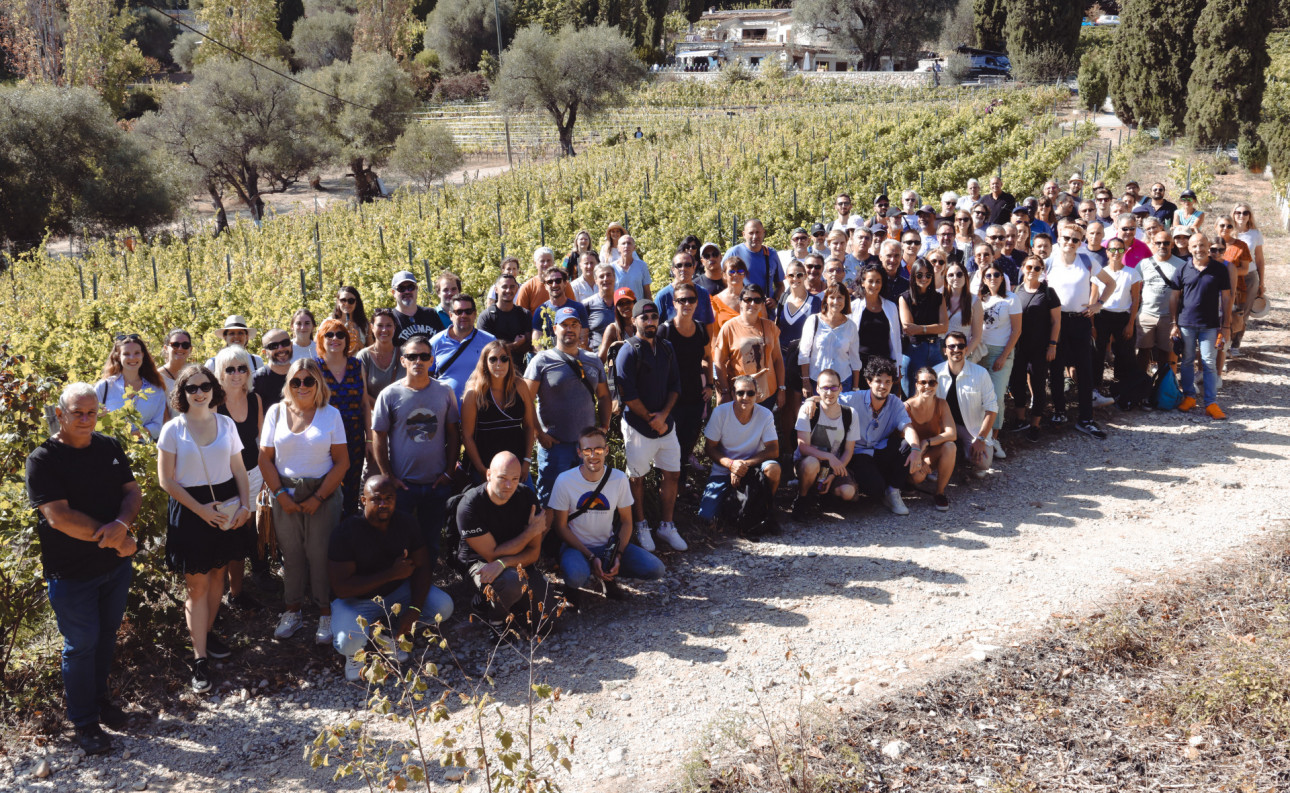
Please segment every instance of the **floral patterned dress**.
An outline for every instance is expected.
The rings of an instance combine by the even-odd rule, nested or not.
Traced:
[[[364,408],[363,401],[364,389],[363,366],[357,357],[348,357],[343,380],[337,381],[323,359],[315,355],[315,361],[321,370],[331,392],[329,403],[340,412],[345,430],[349,459],[349,467],[344,478],[344,514],[348,515],[357,510],[359,484],[366,454],[366,429],[364,425]]]

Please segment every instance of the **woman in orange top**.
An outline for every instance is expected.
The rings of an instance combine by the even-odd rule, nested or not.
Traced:
[[[740,298],[741,308],[739,315],[722,325],[714,347],[714,363],[719,389],[719,404],[732,400],[730,386],[735,376],[744,375],[753,377],[757,384],[757,401],[765,407],[773,411],[784,406],[786,399],[783,358],[779,345],[779,331],[775,324],[763,316],[765,301],[764,291],[754,283],[743,288]]]

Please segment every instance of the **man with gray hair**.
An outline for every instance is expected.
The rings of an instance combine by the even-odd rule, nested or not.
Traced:
[[[952,225],[954,213],[957,211],[958,194],[952,191],[945,191],[941,197],[941,204],[940,213],[937,218],[938,223],[949,221]]]
[[[967,182],[967,192],[963,195],[958,197],[956,208],[962,211],[970,211],[973,206],[981,200],[981,191],[979,181],[975,178],[970,178]]]
[[[130,461],[118,440],[95,432],[100,405],[92,385],[74,382],[64,388],[55,411],[59,430],[29,454],[26,461],[26,488],[30,503],[38,512],[37,531],[48,598],[64,640],[62,666],[67,714],[75,729],[75,741],[88,755],[102,754],[113,747],[101,724],[117,729],[125,727],[129,716],[109,699],[108,677],[114,654],[117,633],[125,611],[131,575],[130,558],[139,547],[131,530],[142,504],[141,491],[130,468]]]
[[[636,254],[636,244],[634,238],[625,233],[618,240],[618,258],[611,261],[615,269],[616,279],[616,288],[630,288],[639,300],[650,300],[652,295],[650,288],[652,280],[648,265]]]
[[[537,270],[537,274],[522,285],[514,301],[531,314],[552,298],[546,284],[546,273],[555,267],[555,255],[553,250],[546,246],[540,246],[534,250],[533,260]],[[571,300],[576,299],[573,290],[566,280],[564,287],[566,297]]]

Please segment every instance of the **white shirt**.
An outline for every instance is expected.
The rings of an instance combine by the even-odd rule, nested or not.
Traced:
[[[1004,347],[1011,340],[1012,330],[1011,317],[1022,313],[1022,308],[1014,293],[1010,292],[1005,298],[993,295],[981,301],[983,314],[983,329],[982,342],[988,346]]]
[[[316,347],[313,343],[303,346],[296,345],[293,340],[292,345],[293,354],[291,361],[293,363],[298,360],[312,358],[316,355]]]
[[[251,375],[254,371],[264,366],[264,360],[259,356],[254,354],[250,354],[252,361]],[[214,373],[218,376],[220,374],[215,372],[215,358],[211,356],[205,363],[206,368]],[[309,350],[313,350],[312,345]],[[311,351],[310,356],[313,356]]]
[[[588,284],[584,278],[580,277],[572,281],[571,285],[577,302],[583,302],[588,298],[598,293],[599,288],[594,282]]]
[[[859,351],[858,327],[854,322],[847,321],[832,329],[820,314],[813,314],[806,319],[803,325],[796,365],[809,364],[809,378],[817,381],[822,370],[835,369],[843,383],[849,382],[852,372],[861,371],[862,363]]]
[[[965,423],[965,427],[973,442],[977,440],[987,412],[997,412],[998,406],[996,394],[988,372],[981,366],[965,360],[962,369],[955,382],[960,412]],[[938,396],[945,400],[952,381],[948,361],[935,366],[938,382]]]
[[[1140,267],[1131,268],[1123,267],[1118,271],[1109,267],[1104,270],[1115,280],[1116,286],[1102,307],[1104,311],[1125,312],[1132,310],[1132,288],[1133,284],[1142,282],[1143,278]]]
[[[286,407],[281,402],[272,406],[266,413],[260,439],[260,447],[275,449],[275,465],[280,475],[295,478],[322,478],[332,469],[331,445],[346,445],[346,435],[341,415],[338,409],[330,405],[324,405],[316,409],[312,422],[300,433],[291,433],[285,414]]]
[[[704,431],[705,438],[714,442],[725,457],[735,460],[747,460],[761,452],[765,445],[778,438],[773,415],[770,410],[754,403],[752,414],[746,424],[740,422],[736,416],[733,402],[727,402],[715,407]],[[730,470],[714,461],[711,470],[712,477],[728,475]]]
[[[1047,276],[1048,285],[1054,289],[1061,301],[1061,311],[1066,312],[1084,312],[1088,307],[1092,280],[1103,268],[1093,257],[1077,253],[1075,262],[1067,266],[1061,253],[1054,253],[1049,262],[1049,270]]]
[[[551,509],[572,513],[586,506],[586,512],[569,522],[570,531],[587,547],[606,546],[611,541],[613,516],[619,508],[633,505],[634,501],[627,475],[618,469],[609,469],[610,477],[599,495],[591,502],[591,496],[600,481],[587,481],[580,466],[560,474],[554,483],[549,505]]]
[[[240,455],[243,447],[234,422],[230,417],[216,413],[217,436],[208,446],[199,446],[188,430],[186,415],[181,414],[167,422],[162,428],[158,442],[158,449],[175,454],[175,482],[184,488],[220,484],[232,479],[231,460]]]

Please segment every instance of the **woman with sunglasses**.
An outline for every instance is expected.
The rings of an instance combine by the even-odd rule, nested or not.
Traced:
[[[1142,267],[1128,268],[1124,264],[1126,245],[1117,237],[1113,237],[1107,245],[1108,265],[1103,271],[1113,278],[1116,285],[1102,309],[1095,318],[1094,382],[1095,389],[1104,394],[1104,362],[1109,348],[1114,357],[1114,371],[1118,389],[1116,404],[1122,410],[1131,410],[1135,401],[1132,391],[1139,374],[1136,361],[1136,318],[1141,307]]]
[[[1243,320],[1241,330],[1233,332],[1232,345],[1228,353],[1229,357],[1238,357],[1245,330],[1244,324],[1248,319],[1256,299],[1263,296],[1265,280],[1264,238],[1262,232],[1258,229],[1250,204],[1240,203],[1235,206],[1232,212],[1232,218],[1237,239],[1244,243],[1252,258],[1252,263],[1248,268],[1244,277],[1245,299],[1244,303],[1235,307]]]
[[[938,382],[935,370],[929,366],[920,366],[912,377],[914,387],[913,394],[904,404],[912,426],[920,438],[922,449],[919,463],[910,471],[910,479],[914,485],[922,483],[935,471],[936,477],[934,503],[937,511],[948,511],[949,505],[945,490],[951,478],[957,461],[956,424],[948,404],[945,400],[937,396]]]
[[[631,316],[636,302],[634,291],[626,287],[615,290],[613,298],[614,312],[613,322],[606,326],[603,331],[597,353],[603,363],[607,364],[611,359],[615,359],[619,346],[628,338],[635,335],[635,326]]]
[[[140,415],[143,427],[133,427],[135,436],[141,438],[145,431],[151,441],[155,441],[160,434],[166,413],[166,386],[142,338],[136,334],[117,336],[101,373],[101,378],[95,385],[95,391],[105,412],[114,412],[130,402]]]
[[[1050,228],[1056,228],[1057,223],[1057,219],[1055,215],[1053,201],[1048,195],[1039,198],[1035,214],[1035,221],[1041,222]]]
[[[1045,281],[1045,262],[1037,256],[1030,256],[1022,264],[1022,280],[1015,292],[1015,297],[1021,308],[1022,323],[1020,337],[1015,347],[1015,358],[1009,383],[1013,398],[1018,429],[1025,432],[1027,440],[1033,443],[1040,439],[1039,426],[1046,403],[1049,367],[1056,357],[1062,318],[1060,297]],[[1027,423],[1027,405],[1029,405],[1029,422]]]
[[[275,638],[288,639],[303,625],[302,609],[307,588],[321,614],[315,635],[318,645],[331,642],[331,605],[328,572],[328,545],[332,530],[338,525],[341,515],[341,485],[349,465],[346,431],[340,411],[329,403],[330,391],[314,359],[301,359],[290,364],[282,400],[266,412],[260,440],[259,466],[266,486],[273,494],[272,510],[274,526],[282,556],[285,609],[275,629]]]
[[[790,403],[786,401],[786,406],[800,408],[802,400],[816,395],[818,378],[823,370],[831,370],[837,373],[845,391],[858,390],[862,374],[859,337],[856,324],[850,321],[851,301],[849,293],[840,285],[832,284],[822,293],[819,312],[807,315],[797,332],[798,342],[788,350],[786,360],[797,365],[790,367],[797,371],[797,385],[789,384]],[[792,414],[795,421],[797,413],[795,409]]]
[[[700,297],[696,287],[693,283],[677,284],[672,293],[676,313],[658,329],[657,337],[670,343],[675,351],[680,378],[680,391],[672,414],[676,423],[677,438],[682,452],[682,482],[686,474],[685,466],[697,467],[693,452],[703,425],[704,415],[710,405],[713,391],[710,336],[706,327],[694,319]],[[789,266],[800,268],[800,263],[793,263]]]
[[[1180,206],[1175,209],[1172,228],[1187,227],[1202,228],[1205,217],[1205,212],[1197,208],[1197,195],[1192,189],[1186,189],[1180,195]]]
[[[242,446],[241,455],[248,482],[248,491],[252,500],[247,506],[253,508],[264,483],[258,465],[259,456],[258,443],[264,411],[260,397],[252,391],[252,363],[249,353],[242,346],[232,345],[222,349],[216,354],[214,363],[217,380],[224,394],[224,399],[217,407],[217,413],[232,419]],[[230,563],[228,570],[228,597],[230,605],[249,610],[259,609],[260,604],[250,596],[243,594],[244,564],[240,561]],[[245,544],[243,550],[247,558],[255,558],[257,539],[254,521],[248,521],[238,532]]]
[[[574,236],[569,254],[563,259],[562,266],[570,283],[574,284],[582,273],[580,263],[582,254],[590,251],[594,253],[593,241],[589,232],[584,229],[579,229]],[[575,299],[581,301],[582,297],[576,295],[576,286],[575,288]]]
[[[741,259],[732,256],[725,259],[722,264],[723,273],[726,285],[724,289],[714,295],[711,301],[717,327],[719,328],[740,314],[741,306],[741,298],[747,273],[747,267]]]
[[[1106,438],[1105,434],[1092,418],[1093,367],[1092,338],[1093,320],[1115,287],[1115,282],[1091,256],[1078,252],[1084,236],[1084,230],[1072,222],[1058,225],[1058,249],[1051,257],[1051,268],[1047,274],[1048,285],[1057,293],[1062,305],[1062,313],[1056,365],[1050,366],[1050,393],[1055,407],[1051,420],[1056,427],[1066,424],[1064,368],[1070,367],[1074,369],[1078,399],[1079,419],[1075,425],[1078,430],[1100,440]]]
[[[803,379],[802,368],[798,365],[799,345],[806,325],[821,309],[823,296],[811,294],[807,288],[807,272],[803,261],[791,260],[785,266],[785,289],[775,321],[780,333],[781,354],[785,362],[786,407],[782,413],[780,423],[782,432],[786,433],[791,429],[790,420],[795,421],[796,413],[809,382]],[[845,310],[841,316],[846,321]]]
[[[192,350],[192,344],[191,335],[184,329],[175,329],[168,332],[163,346],[165,361],[158,371],[164,385],[167,396],[173,391],[175,381],[179,374],[186,366]]]
[[[210,690],[209,658],[227,658],[232,651],[212,630],[223,594],[226,567],[245,559],[245,540],[238,530],[251,519],[251,494],[242,455],[242,443],[233,420],[214,411],[226,397],[215,376],[203,366],[190,365],[180,373],[170,400],[174,417],[163,427],[158,443],[158,484],[170,496],[165,551],[167,566],[184,577],[186,589],[185,616],[194,654],[191,687],[196,694]]]
[[[1022,319],[1020,306],[1013,293],[1009,291],[1006,276],[1001,266],[990,262],[981,272],[981,283],[978,294],[982,317],[982,343],[985,347],[985,354],[979,364],[988,371],[997,399],[1002,404],[1014,362],[1014,351],[1020,336]],[[1006,459],[999,436],[1003,424],[1004,410],[995,413],[993,434],[987,440],[992,444],[994,456],[999,459]]]
[[[536,431],[535,419],[536,415],[532,398],[516,370],[507,345],[499,341],[492,341],[482,349],[476,368],[465,383],[461,405],[462,438],[472,482],[477,485],[484,481],[489,464],[498,452],[509,451],[522,461],[530,457]],[[528,477],[526,464],[522,473]]]
[[[934,366],[944,361],[939,336],[949,331],[948,311],[943,295],[936,289],[934,268],[930,260],[920,259],[911,268],[911,286],[898,300],[902,331],[903,372],[902,389],[907,396],[915,394],[913,373],[923,366]],[[946,269],[944,253],[934,249],[930,257],[941,262],[942,271]]]
[[[718,404],[732,400],[730,385],[736,376],[745,375],[755,378],[758,388],[757,401],[769,410],[783,409],[786,399],[786,387],[784,383],[784,362],[778,339],[779,332],[774,323],[765,318],[765,296],[761,288],[755,284],[749,284],[744,287],[740,298],[741,308],[739,315],[723,324],[715,341],[713,356],[718,385]]]
[[[357,347],[355,340],[341,321],[329,317],[323,322],[316,335],[316,363],[322,371],[323,379],[328,388],[330,404],[339,409],[345,429],[349,454],[349,464],[343,488],[343,516],[357,511],[360,488],[361,472],[372,448],[369,435],[371,406],[374,402],[367,389],[366,376],[362,362],[351,354]]]
[[[360,347],[366,346],[371,336],[370,326],[359,291],[353,286],[344,285],[339,287],[336,302],[332,317],[340,320],[344,323],[356,340],[356,344]]]
[[[859,368],[862,373],[870,358],[881,357],[896,360],[901,359],[901,327],[899,310],[894,303],[882,297],[884,281],[882,268],[867,264],[861,271],[857,281],[860,288],[859,306],[851,309],[851,321],[857,326],[861,364]],[[864,378],[859,378],[858,389],[867,389],[868,385]]]
[[[978,349],[981,344],[983,325],[982,311],[978,301],[970,291],[968,271],[962,263],[952,263],[947,266],[945,273],[946,285],[942,291],[947,311],[948,328],[946,332],[962,332],[968,340],[968,345],[965,355],[966,359],[974,362],[979,359]]]
[[[942,293],[945,285],[945,274],[951,261],[950,255],[943,248],[937,247],[929,251],[924,261],[932,268],[933,278],[932,288]],[[957,249],[951,247],[952,253],[957,253]]]

